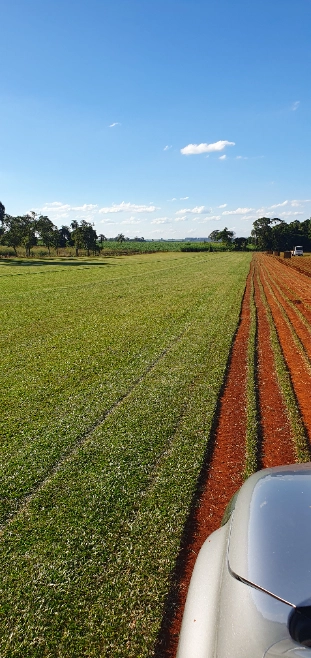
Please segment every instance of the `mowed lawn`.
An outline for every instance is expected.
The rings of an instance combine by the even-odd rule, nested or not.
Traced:
[[[0,262],[1,367],[0,372],[1,441],[0,480],[1,563],[0,657],[54,657],[69,658],[109,656],[135,657],[152,656],[183,527],[187,516],[207,444],[232,339],[236,328],[251,256],[246,253],[161,253],[141,256],[36,264]]]

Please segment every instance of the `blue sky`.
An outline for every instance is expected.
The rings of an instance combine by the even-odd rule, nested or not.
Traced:
[[[253,220],[264,215],[290,221],[307,219],[311,214],[310,164],[311,131],[310,38],[311,0],[152,0],[45,0],[13,0],[0,6],[1,37],[0,44],[0,198],[9,214],[23,214],[32,209],[46,214],[59,226],[81,218],[94,222],[97,231],[111,237],[121,232],[130,237],[162,238],[206,237],[212,230],[226,226],[240,235],[250,235]]]

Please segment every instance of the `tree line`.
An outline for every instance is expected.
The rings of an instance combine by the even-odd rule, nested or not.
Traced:
[[[0,201],[0,244],[12,247],[17,256],[17,247],[24,247],[26,256],[30,256],[31,249],[39,243],[47,248],[49,253],[52,246],[58,254],[59,248],[74,247],[77,257],[80,249],[85,249],[88,255],[99,253],[103,244],[107,239],[103,234],[97,235],[94,225],[84,220],[73,220],[70,225],[59,228],[45,215],[38,215],[34,211],[21,216],[13,216],[6,213],[4,205]],[[262,217],[254,221],[251,234],[248,238],[236,237],[234,232],[226,228],[212,231],[209,236],[210,241],[223,243],[226,247],[244,251],[250,245],[259,250],[277,250],[281,251],[290,250],[296,245],[301,245],[305,251],[311,251],[311,218],[301,222],[297,220],[287,224],[283,219]],[[114,240],[121,243],[128,240],[121,232]],[[143,237],[136,237],[133,241],[144,241]]]
[[[278,218],[271,219],[266,217],[262,217],[254,221],[253,225],[252,236],[257,249],[262,250],[270,250],[287,251],[292,250],[294,246],[301,245],[305,251],[311,251],[311,218],[303,221],[295,220],[290,223]]]

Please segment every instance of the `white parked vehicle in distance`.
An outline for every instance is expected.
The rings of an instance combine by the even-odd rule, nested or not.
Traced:
[[[178,658],[311,658],[311,462],[265,469],[254,474],[244,483],[227,508],[221,527],[207,538],[197,557],[188,593],[182,624],[177,654]]]
[[[291,251],[292,256],[303,256],[303,247],[301,246],[295,246],[292,252]]]

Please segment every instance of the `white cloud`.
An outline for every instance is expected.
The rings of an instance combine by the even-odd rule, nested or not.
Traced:
[[[210,221],[219,221],[221,218],[221,216],[214,216],[216,215],[204,218],[193,218],[192,220],[193,222],[197,222],[199,224],[203,224]]]
[[[223,155],[218,158],[221,160],[225,160],[227,158],[226,154]]]
[[[269,207],[272,209],[285,206],[288,204],[288,200],[285,200],[284,202],[272,205]]]
[[[107,218],[107,219],[100,220],[100,223],[107,224],[115,224],[117,223],[113,221]]]
[[[217,207],[219,208],[224,208],[228,205],[226,203],[224,204],[222,204]]]
[[[293,200],[290,202],[292,207],[298,207],[302,205],[311,201],[311,199],[307,199],[303,200]]]
[[[238,160],[242,159],[246,160],[249,158],[245,156],[238,155],[237,157],[236,155],[236,159],[240,159]]]
[[[285,212],[280,213],[280,216],[285,217],[296,216],[305,214],[301,211],[287,211]]]
[[[99,206],[96,204],[85,204],[82,206],[72,207],[71,210],[76,211],[90,211],[94,210]]]
[[[248,213],[254,209],[250,208],[237,208],[236,210],[229,211],[225,211],[224,210],[223,215],[243,215]]]
[[[158,209],[153,205],[141,205],[126,203],[124,201],[119,204],[114,203],[109,207],[104,207],[99,210],[99,213],[105,214],[112,213],[117,213],[127,211],[138,213],[145,212],[153,212]]]
[[[185,155],[198,154],[213,152],[222,151],[227,146],[234,146],[235,144],[234,142],[230,142],[225,140],[220,140],[220,141],[213,143],[190,144],[185,147],[181,149],[181,153]]]
[[[161,218],[159,218],[152,220],[151,224],[170,224],[171,222],[171,220],[169,218],[165,217]]]
[[[172,145],[166,145],[163,150],[166,151],[171,149],[172,147]]]
[[[292,111],[296,111],[298,108],[300,104],[300,101],[296,101],[292,104],[291,109]]]
[[[175,222],[186,221],[187,219],[187,217],[185,216],[181,217],[178,217],[174,219]]]
[[[109,127],[112,128],[116,126],[121,125],[121,123],[117,122],[115,122],[111,124],[110,123]]]
[[[209,212],[209,211],[204,205],[202,206],[197,206],[191,209],[187,209],[185,208],[178,211],[176,211],[176,215],[182,215],[186,213],[189,214],[200,214],[205,212]]]
[[[130,218],[121,222],[122,225],[136,225],[141,223],[141,221],[136,219],[135,217],[130,217]]]
[[[40,212],[56,212],[54,211],[61,212],[73,210],[69,204],[63,204],[59,202],[52,202],[54,203],[47,204],[42,208],[41,208]]]
[[[180,197],[180,200],[188,200],[189,198],[189,196],[185,196],[187,197]]]

